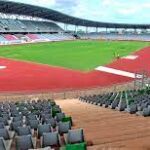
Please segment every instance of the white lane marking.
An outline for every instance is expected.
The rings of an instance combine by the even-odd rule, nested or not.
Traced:
[[[0,66],[0,69],[6,69],[8,67],[4,66]]]
[[[142,78],[142,75],[129,72],[120,70],[107,67],[101,66],[100,66],[95,69],[95,70],[109,73],[122,76],[133,78],[140,78],[138,79]]]
[[[130,56],[121,57],[124,59],[134,60],[138,58],[138,56],[136,55],[128,55]]]

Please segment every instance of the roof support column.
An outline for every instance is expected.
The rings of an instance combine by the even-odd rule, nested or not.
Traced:
[[[88,33],[88,27],[86,25],[86,33]]]
[[[134,33],[136,34],[137,33],[137,29],[135,27],[134,29]]]
[[[107,34],[108,29],[106,26],[106,32]]]
[[[75,25],[75,33],[77,33],[78,27],[78,25]]]
[[[127,32],[127,29],[125,27],[123,33],[124,34],[128,33]]]
[[[98,27],[96,27],[96,33],[98,33]]]
[[[115,26],[115,31],[117,34],[118,31],[116,27]]]
[[[64,23],[64,30],[67,31],[67,24]]]
[[[68,24],[66,24],[66,32],[68,29]]]

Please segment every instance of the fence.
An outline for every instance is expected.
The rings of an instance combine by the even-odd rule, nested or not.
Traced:
[[[56,91],[47,91],[49,90],[41,91],[36,91],[30,92],[32,91],[16,92],[12,92],[10,93],[6,92],[0,93],[0,101],[18,101],[23,100],[40,99],[70,99],[79,98],[81,96],[97,94],[101,94],[110,92],[127,90],[132,89],[134,89],[134,82],[127,82],[129,83],[116,84],[111,86],[103,87],[98,87],[86,89],[71,90],[73,89],[65,90],[60,92]]]

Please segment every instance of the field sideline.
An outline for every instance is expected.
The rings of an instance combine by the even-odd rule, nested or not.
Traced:
[[[110,63],[113,62],[114,58],[114,52],[119,53],[120,56],[124,56],[128,55],[145,47],[150,46],[150,43],[146,42],[140,42],[118,41],[68,41],[70,42],[67,41],[63,42],[44,43],[30,44],[25,45],[9,46],[4,46],[0,47],[0,57],[2,57],[20,60],[27,61],[35,62],[36,63],[47,64],[53,66],[58,66],[71,69],[85,71],[90,71],[94,69],[98,66],[105,65]]]

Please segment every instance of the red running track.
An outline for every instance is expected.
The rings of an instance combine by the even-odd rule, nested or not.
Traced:
[[[80,72],[62,68],[58,67],[53,67],[46,65],[41,65],[32,63],[24,62],[8,59],[0,58],[0,66],[7,66],[7,68],[5,69],[0,70],[0,92],[8,92],[29,91],[54,90],[59,91],[63,91],[67,89],[79,89],[104,86],[125,82],[134,80],[130,78],[103,72],[98,71],[94,71],[87,73]],[[108,66],[116,69],[133,72],[138,71],[143,69],[148,70],[150,70],[150,47],[148,47],[136,53],[139,57],[135,60],[131,60],[121,59],[116,61]]]

